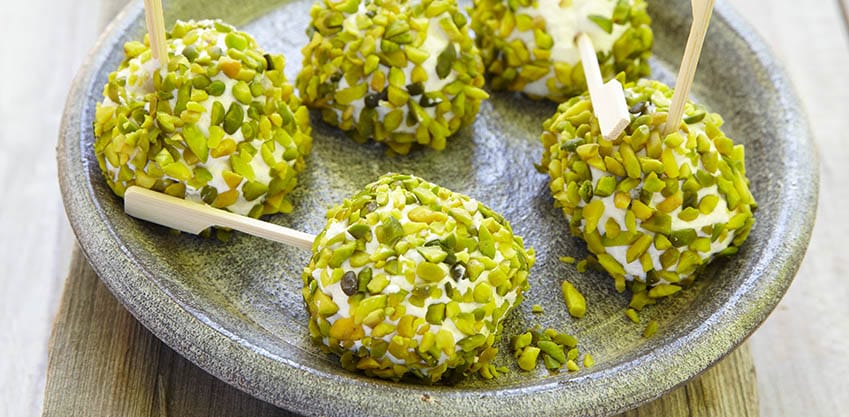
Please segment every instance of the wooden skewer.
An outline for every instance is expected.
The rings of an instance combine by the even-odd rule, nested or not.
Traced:
[[[185,200],[136,186],[132,186],[126,190],[124,197],[125,212],[130,216],[189,233],[197,234],[212,226],[224,227],[228,228],[302,249],[311,250],[315,236],[296,230],[214,208],[210,206]]]
[[[678,130],[683,116],[685,104],[687,102],[702,49],[703,44],[711,17],[714,5],[714,0],[691,0],[693,19],[687,43],[678,75],[663,135],[668,135]]]
[[[623,132],[630,122],[630,115],[621,83],[614,79],[604,84],[593,44],[587,35],[583,33],[576,38],[578,46],[590,96],[595,114],[598,120],[603,137],[608,140],[614,140]]]
[[[145,18],[149,36],[152,58],[157,60],[162,65],[166,65],[168,58],[168,49],[166,41],[166,34],[164,22],[164,17],[161,0],[144,0]]]

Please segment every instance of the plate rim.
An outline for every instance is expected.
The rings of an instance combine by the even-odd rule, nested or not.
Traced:
[[[766,248],[790,256],[771,263],[764,258],[755,263],[752,273],[728,301],[698,326],[637,367],[634,360],[629,360],[601,372],[568,380],[522,385],[516,388],[490,390],[470,389],[468,394],[442,391],[439,387],[416,385],[391,386],[396,394],[370,397],[354,391],[354,401],[340,407],[334,402],[317,401],[335,387],[343,398],[352,388],[363,389],[385,388],[389,383],[371,379],[351,379],[319,372],[265,352],[258,352],[236,335],[226,334],[195,315],[162,291],[130,254],[112,228],[99,220],[103,213],[86,176],[73,175],[74,164],[84,164],[81,141],[85,133],[80,102],[88,99],[98,66],[106,60],[109,47],[143,14],[142,2],[129,3],[108,25],[89,54],[74,80],[64,109],[57,148],[58,177],[64,206],[80,248],[103,283],[135,318],[167,345],[215,377],[249,394],[278,406],[307,415],[380,415],[399,406],[408,411],[450,416],[459,410],[480,415],[507,415],[528,411],[529,402],[540,415],[585,414],[613,414],[630,409],[659,397],[702,373],[728,354],[756,330],[773,310],[789,287],[805,255],[813,227],[818,199],[819,173],[817,157],[806,115],[788,76],[759,35],[726,2],[719,0],[713,18],[723,20],[750,49],[754,60],[770,70],[769,80],[779,93],[784,111],[801,115],[786,136],[795,138],[796,158],[789,160],[802,174],[795,183],[782,185],[802,194],[806,206],[780,212],[778,223],[791,225],[782,242],[769,242]],[[670,372],[675,360],[686,353],[692,359],[679,382],[671,383],[661,376]],[[623,379],[622,374],[631,376],[634,383],[617,385],[604,396],[592,396],[612,381]],[[749,314],[730,316],[731,306],[767,306],[757,311],[743,310]],[[364,398],[382,398],[381,404],[363,402]],[[663,383],[644,385],[638,381],[659,381]],[[717,329],[733,329],[731,336]],[[86,209],[96,209],[97,215],[87,214]],[[146,314],[146,311],[160,311],[166,314]],[[177,332],[190,327],[196,332]],[[515,401],[517,395],[528,401]]]

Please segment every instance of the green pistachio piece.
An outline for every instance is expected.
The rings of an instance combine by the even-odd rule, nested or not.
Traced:
[[[586,298],[568,281],[563,281],[561,286],[563,297],[570,315],[576,318],[582,318],[586,313]]]
[[[454,43],[449,43],[443,51],[437,56],[436,71],[437,75],[440,79],[444,79],[448,76],[457,57]]]
[[[227,134],[234,134],[242,126],[244,119],[244,111],[242,107],[237,103],[231,103],[229,108],[225,115],[223,125],[224,129]]]
[[[430,282],[438,282],[442,280],[446,275],[446,271],[438,265],[433,263],[427,262],[420,262],[416,268],[416,273],[419,277],[425,281]]]
[[[600,15],[590,15],[586,18],[593,22],[597,25],[608,34],[612,33],[613,26],[613,22],[612,20]]]
[[[518,359],[518,364],[521,369],[527,371],[531,371],[536,368],[536,362],[540,352],[540,348],[532,346],[524,348]]]
[[[391,246],[393,246],[404,234],[403,228],[396,218],[389,215],[385,221],[375,229],[375,234],[378,242]]]
[[[207,145],[207,139],[196,125],[190,124],[183,127],[182,133],[187,145],[194,155],[203,162],[207,162],[209,151]]]

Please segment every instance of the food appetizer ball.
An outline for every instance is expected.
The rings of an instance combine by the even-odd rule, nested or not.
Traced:
[[[169,59],[160,72],[148,45],[135,41],[124,44],[125,58],[104,87],[104,99],[97,106],[94,125],[96,157],[110,187],[120,197],[129,186],[136,185],[254,217],[292,210],[287,196],[296,184],[296,175],[305,168],[304,156],[310,152],[312,143],[308,111],[299,101],[283,73],[284,57],[263,52],[251,36],[219,21],[177,22],[168,36]]]
[[[482,88],[484,84],[483,64],[467,27],[467,20],[453,0],[348,0],[337,2],[325,0],[314,5],[311,11],[310,42],[303,50],[303,68],[296,82],[304,102],[311,107],[321,108],[324,121],[345,131],[356,141],[362,143],[370,138],[386,144],[394,153],[407,154],[415,143],[439,150],[445,149],[447,138],[463,127],[472,123],[478,113],[481,101],[489,96]]]
[[[408,373],[430,381],[437,381],[450,369],[473,373],[487,367],[497,351],[493,346],[501,331],[501,323],[508,311],[521,301],[523,291],[528,288],[527,275],[534,262],[533,250],[526,250],[521,237],[514,236],[508,221],[473,199],[408,175],[387,174],[350,199],[328,211],[326,227],[315,240],[311,261],[303,274],[304,285],[303,294],[310,314],[309,329],[312,338],[326,349],[340,355],[345,369],[363,371],[368,375],[397,380]]]
[[[533,98],[547,98],[554,101],[561,102],[586,90],[586,85],[578,47],[574,41],[578,34],[586,32],[596,49],[603,78],[608,79],[623,71],[629,80],[635,80],[648,75],[653,36],[645,0],[473,0],[472,25],[493,89],[523,92]]]
[[[656,289],[648,295],[668,295],[693,280],[695,274],[715,256],[733,254],[746,239],[755,221],[752,212],[756,207],[745,173],[743,145],[735,145],[720,129],[723,122],[720,116],[692,103],[686,103],[684,118],[679,130],[667,136],[661,135],[673,92],[669,87],[656,81],[643,80],[625,85],[625,94],[631,113],[631,123],[620,137],[611,143],[601,137],[589,97],[582,95],[561,104],[556,114],[544,123],[542,167],[550,174],[550,190],[569,222],[572,233],[583,238],[601,266],[614,278],[618,289],[624,290],[626,281],[636,280]]]

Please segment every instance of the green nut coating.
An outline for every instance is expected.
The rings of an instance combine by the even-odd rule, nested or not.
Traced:
[[[539,169],[549,175],[549,187],[557,205],[569,221],[570,233],[584,239],[592,255],[588,262],[578,264],[579,270],[585,270],[588,264],[600,266],[612,276],[619,292],[631,285],[634,296],[632,307],[639,309],[651,299],[668,297],[693,282],[699,271],[715,257],[734,253],[745,240],[755,223],[753,213],[757,206],[746,177],[743,145],[735,145],[721,130],[723,118],[691,102],[685,105],[685,118],[678,131],[666,136],[662,134],[673,90],[657,81],[641,80],[624,84],[627,103],[631,113],[630,124],[619,138],[610,142],[601,137],[588,94],[575,97],[560,104],[556,113],[544,123],[541,138],[544,153]],[[568,306],[571,293],[574,306],[582,304],[565,282],[563,290]],[[630,320],[638,321],[635,313]]]
[[[297,174],[305,168],[305,157],[311,150],[312,139],[307,108],[301,104],[283,73],[283,56],[266,55],[251,36],[220,21],[203,21],[176,22],[167,40],[168,56],[162,72],[150,70],[151,53],[148,47],[137,41],[128,42],[124,47],[125,57],[104,88],[104,98],[96,107],[94,125],[94,152],[107,183],[117,195],[122,196],[129,186],[138,186],[197,201],[252,217],[293,210],[288,196],[297,182]]]
[[[455,368],[490,379],[499,372],[492,363],[497,349],[495,344],[501,333],[501,320],[521,301],[523,292],[528,288],[528,273],[534,262],[534,250],[525,248],[521,238],[514,235],[508,222],[483,204],[411,175],[387,174],[327,212],[327,225],[316,238],[312,257],[303,274],[303,294],[310,316],[309,327],[311,338],[325,350],[338,354],[345,368],[372,376],[396,380],[408,374],[429,381],[437,381],[448,371]],[[329,310],[328,297],[339,308],[333,315],[320,314]],[[525,346],[530,343],[531,334],[526,334],[518,344]],[[482,244],[485,235],[490,244]]]

